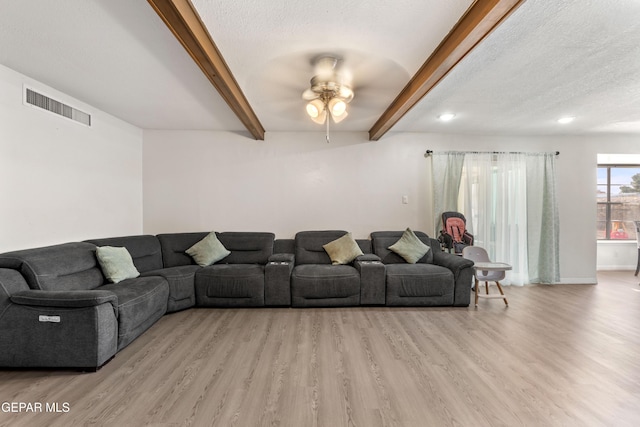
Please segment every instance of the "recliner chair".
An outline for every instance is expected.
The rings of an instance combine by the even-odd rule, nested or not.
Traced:
[[[373,250],[385,265],[386,277],[386,306],[468,306],[470,302],[470,296],[473,262],[452,254],[442,251],[437,240],[431,238],[423,232],[416,231],[415,235],[425,244],[431,248],[423,257],[414,264],[409,263],[388,248],[393,245],[402,237],[404,231],[378,231],[371,234]]]
[[[291,277],[291,306],[296,307],[316,307],[370,305],[384,305],[385,301],[384,278],[384,266],[376,255],[371,254],[371,246],[369,240],[355,240],[364,254],[358,257],[351,263],[344,265],[332,265],[332,261],[323,246],[345,235],[347,231],[337,230],[305,231],[297,233],[295,237],[295,265]]]

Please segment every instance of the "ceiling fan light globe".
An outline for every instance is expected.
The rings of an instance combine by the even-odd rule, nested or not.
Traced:
[[[312,118],[314,118],[318,117],[319,113],[318,109],[313,104],[309,103],[306,106],[306,111],[308,115]]]
[[[338,98],[332,98],[329,102],[329,108],[333,117],[335,118],[343,116],[346,112],[346,103],[342,100]]]
[[[334,116],[332,115],[333,120],[336,124],[341,122],[343,120],[348,116],[348,112],[344,111],[340,116]]]
[[[314,118],[318,118],[321,114],[324,111],[325,107],[324,103],[319,99],[317,99],[310,101],[306,106],[306,111],[309,116],[313,119]]]
[[[322,110],[317,117],[311,117],[312,121],[313,121],[318,124],[324,124],[327,118],[327,112],[326,110]]]

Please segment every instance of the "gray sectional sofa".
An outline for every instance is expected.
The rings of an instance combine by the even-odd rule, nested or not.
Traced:
[[[361,253],[352,262],[334,266],[322,246],[346,234],[340,230],[299,232],[294,239],[276,239],[273,233],[235,232],[215,233],[230,254],[212,265],[201,267],[185,251],[210,233],[204,232],[133,236],[95,239],[0,254],[0,367],[97,369],[149,328],[165,314],[194,307],[293,307],[374,305],[469,306],[473,263],[460,257],[442,252],[437,241],[422,233],[415,234],[432,249],[417,264],[410,264],[387,249],[403,232],[374,232],[369,239],[356,240]],[[126,247],[140,276],[115,283],[108,282],[96,257],[97,247]]]

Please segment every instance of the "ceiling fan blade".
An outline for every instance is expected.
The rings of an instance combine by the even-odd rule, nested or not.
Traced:
[[[309,101],[318,98],[318,94],[314,92],[311,89],[307,89],[302,93],[302,97],[303,99]]]

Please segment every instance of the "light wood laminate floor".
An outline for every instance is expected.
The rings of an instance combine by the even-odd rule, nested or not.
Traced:
[[[96,373],[57,371],[0,371],[0,426],[150,425],[163,426],[423,426],[640,426],[640,287],[632,272],[600,272],[598,285],[573,285],[505,287],[510,305],[507,309],[501,300],[481,300],[478,308],[359,308],[317,309],[193,309],[166,316]],[[42,412],[6,413],[10,403],[42,404]],[[47,404],[57,404],[58,412],[46,412]]]

